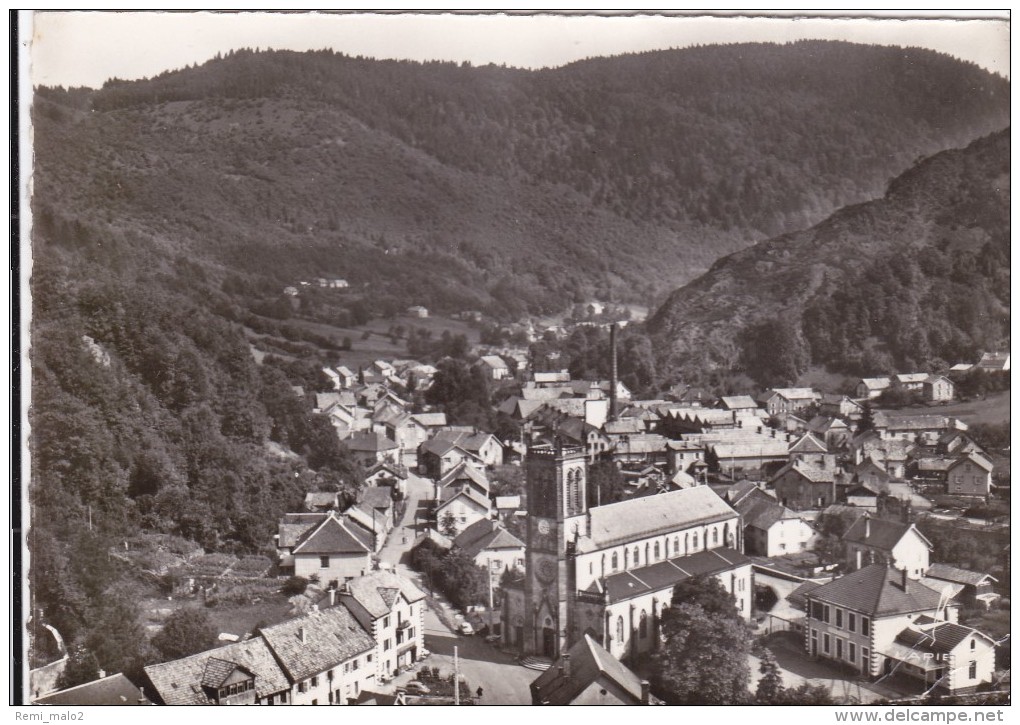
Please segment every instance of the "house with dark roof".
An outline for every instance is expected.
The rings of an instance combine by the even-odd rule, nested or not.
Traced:
[[[946,591],[951,594],[954,600],[971,605],[976,604],[988,608],[1000,595],[994,591],[994,585],[998,580],[989,574],[967,570],[942,563],[933,563],[921,579],[922,583],[938,591]]]
[[[310,492],[305,495],[304,504],[305,510],[312,513],[323,513],[339,508],[339,496],[337,492]]]
[[[388,681],[399,668],[415,664],[424,647],[424,627],[425,593],[407,578],[388,571],[377,571],[341,585],[340,589],[323,600],[320,606],[330,605],[346,609],[371,636],[374,643],[374,655],[368,659],[378,682]]]
[[[494,466],[503,464],[504,454],[503,446],[497,438],[490,433],[471,428],[449,428],[436,432],[434,438],[451,442],[478,458],[486,466]]]
[[[922,393],[923,397],[926,401],[937,402],[944,402],[952,400],[955,396],[955,385],[950,379],[945,376],[939,375],[930,375],[922,382]]]
[[[478,493],[471,487],[460,488],[451,487],[440,489],[436,509],[436,526],[443,531],[447,521],[452,521],[453,525],[457,532],[461,532],[468,527],[480,520],[490,517],[492,512],[492,504],[489,498]]]
[[[887,649],[887,656],[900,664],[896,671],[917,679],[919,688],[926,692],[932,689],[945,694],[959,695],[973,692],[981,685],[992,681],[995,663],[995,643],[988,635],[959,623],[936,619],[927,615],[921,615],[897,635],[893,642]]]
[[[459,445],[456,441],[437,436],[420,445],[418,452],[419,468],[423,474],[437,480],[441,478],[462,463],[479,468],[484,468],[486,464],[481,458]]]
[[[759,409],[758,403],[750,395],[739,395],[735,396],[724,396],[720,398],[719,405],[722,409],[730,411],[744,411],[749,410],[753,411]]]
[[[991,491],[992,473],[994,466],[982,453],[972,452],[953,461],[946,470],[946,483],[948,495],[969,496],[987,498]]]
[[[345,444],[355,458],[364,466],[368,468],[387,460],[392,463],[399,463],[398,457],[400,453],[400,449],[397,443],[378,433],[372,432],[362,432],[353,435],[345,440]]]
[[[818,538],[818,532],[796,512],[789,509],[759,488],[752,486],[743,495],[739,495],[729,502],[741,516],[744,535],[744,551],[749,554],[768,557],[795,554],[811,549]]]
[[[863,378],[859,379],[855,385],[855,395],[858,400],[864,400],[875,399],[892,386],[892,381],[890,377]]]
[[[797,412],[816,404],[820,399],[820,394],[809,388],[773,388],[764,392],[758,399],[762,406],[770,416],[777,416]]]
[[[287,514],[280,521],[277,539],[277,547],[281,569],[306,578],[315,577],[324,584],[334,581],[341,581],[362,575],[371,570],[371,556],[375,548],[371,532],[332,511],[327,513]]]
[[[586,633],[581,639],[531,683],[532,704],[560,706],[565,705],[637,705],[658,704],[651,696],[649,682],[642,680]]]
[[[834,660],[854,668],[869,678],[888,673],[904,662],[903,653],[893,645],[898,635],[923,615],[933,618],[955,621],[957,614],[955,607],[945,605],[938,592],[907,576],[907,572],[880,564],[872,564],[803,593],[807,612],[805,645],[809,656]]]
[[[389,487],[398,491],[405,496],[407,491],[408,470],[406,466],[396,464],[386,461],[375,465],[368,470],[365,479],[365,486],[380,486]]]
[[[819,410],[820,414],[850,420],[859,420],[863,413],[863,409],[861,405],[846,395],[832,394],[823,394],[820,401]]]
[[[144,667],[155,703],[167,705],[271,704],[289,704],[291,700],[291,682],[264,639],[259,636],[250,639],[168,662]]]
[[[478,521],[464,529],[453,541],[454,546],[489,571],[492,586],[497,587],[504,572],[514,568],[523,570],[525,563],[525,544],[499,522],[486,518]]]
[[[497,355],[483,355],[479,360],[478,364],[485,373],[486,377],[494,381],[499,381],[511,376],[511,372],[509,366],[505,360]]]
[[[865,512],[847,529],[842,538],[846,548],[846,563],[848,567],[857,569],[875,563],[886,564],[906,571],[912,579],[920,579],[928,569],[932,544],[913,524],[876,518]]]
[[[290,687],[290,704],[305,705],[346,704],[349,699],[357,698],[363,689],[373,689],[376,682],[375,641],[358,620],[344,607],[336,607],[317,611],[260,630],[260,636],[285,674]]]
[[[841,470],[827,458],[823,458],[820,465],[798,459],[792,460],[778,471],[770,480],[770,484],[779,502],[795,510],[821,509],[837,501],[837,481],[841,482],[846,478]]]
[[[135,705],[152,705],[143,688],[137,687],[122,674],[118,673],[66,689],[60,690],[32,700],[32,705],[43,705],[67,707],[72,706],[112,706]]]
[[[789,445],[790,460],[798,460],[822,467],[829,463],[834,464],[835,458],[829,452],[827,443],[809,431],[804,433],[799,438]]]

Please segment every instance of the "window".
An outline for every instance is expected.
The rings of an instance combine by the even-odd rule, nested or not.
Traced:
[[[414,629],[413,627],[409,627],[407,630],[407,636],[408,640],[413,639],[415,634]]]
[[[861,619],[861,633],[866,636],[870,636],[870,622],[869,618],[862,616]]]
[[[674,556],[680,556],[679,538],[678,536],[673,539],[673,550]]]
[[[366,662],[372,662],[373,660],[374,655],[370,653],[366,657]]]
[[[977,678],[977,662],[972,660],[969,664],[968,677],[972,680]]]
[[[629,550],[624,549],[624,569],[626,570],[630,568]]]
[[[350,672],[350,663],[345,663],[344,666],[344,672],[345,674]]]
[[[352,664],[352,671],[357,671],[359,668],[359,663],[360,663],[359,659],[355,659]]]
[[[305,693],[307,690],[307,682],[303,681],[298,684],[298,689],[299,693]]]
[[[634,566],[638,566],[639,564],[639,548],[635,546],[634,551]]]
[[[823,651],[826,655],[830,653],[830,635],[826,633],[827,634],[823,634]]]
[[[717,545],[719,541],[719,532],[717,527],[712,530],[712,541],[713,545]]]
[[[640,614],[639,621],[639,635],[642,639],[647,637],[647,614],[645,610],[642,610]]]
[[[285,691],[280,693],[280,703],[282,704],[286,704],[287,702],[287,694],[289,694]]]
[[[856,664],[856,645],[852,642],[848,642],[848,658],[850,662]]]
[[[390,625],[390,616],[385,616],[383,622],[383,627],[387,629]]]
[[[972,639],[970,642],[970,648],[972,651],[976,649],[976,639]]]
[[[616,629],[618,642],[623,642],[624,638],[624,622],[622,616],[618,616]]]
[[[383,647],[384,651],[388,650],[392,648],[391,640],[389,639],[385,639],[383,645]]]
[[[312,676],[310,683],[310,686],[314,688],[318,686],[318,676]]]
[[[313,699],[311,702],[311,703],[313,706],[318,704],[318,703],[317,699]]]
[[[835,622],[837,628],[843,628],[843,610],[836,607],[835,612],[836,617]]]
[[[611,560],[611,566],[613,571],[616,571],[618,568],[618,556],[616,552],[613,552]]]
[[[856,615],[851,612],[847,612],[848,624],[848,630],[851,632],[856,632]]]
[[[275,701],[275,696],[271,695],[268,698],[267,704],[271,706],[275,704],[274,699]]]
[[[654,545],[654,556],[655,560],[659,560],[660,558],[660,547],[659,542],[656,541]]]
[[[862,670],[866,673],[870,671],[870,653],[868,648],[862,647],[861,652],[861,664]]]
[[[837,637],[835,640],[836,648],[836,659],[843,659],[843,646],[844,642],[842,639]]]
[[[590,561],[589,564],[589,575],[592,575],[593,573],[593,562]]]
[[[829,605],[823,605],[823,618],[822,618],[825,623],[830,623],[830,609]]]
[[[329,568],[330,564],[330,556],[320,556],[320,568],[324,569]]]

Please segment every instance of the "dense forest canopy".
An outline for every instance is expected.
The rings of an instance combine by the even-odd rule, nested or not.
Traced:
[[[675,292],[649,321],[650,332],[670,362],[666,367],[707,370],[716,367],[745,369],[763,385],[789,384],[811,363],[853,375],[879,374],[915,370],[946,370],[950,364],[976,361],[982,352],[1007,348],[1010,336],[1010,134],[1008,129],[978,140],[964,149],[947,151],[926,159],[891,182],[884,198],[844,209],[811,229],[774,239],[720,260],[709,273]]]
[[[482,309],[506,319],[593,298],[647,301],[706,270],[716,257],[772,235],[809,226],[843,205],[877,197],[888,180],[920,156],[967,142],[1008,123],[1008,81],[932,50],[818,42],[701,47],[585,61],[546,71],[360,59],[325,51],[310,53],[244,51],[145,81],[112,81],[99,91],[40,89],[36,107],[42,210],[73,219],[86,213],[149,231],[158,242],[221,266],[270,276],[281,285],[315,273],[336,273],[378,297],[395,296],[400,305],[423,303],[436,310]]]

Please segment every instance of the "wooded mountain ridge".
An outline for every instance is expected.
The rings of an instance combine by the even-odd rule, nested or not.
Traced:
[[[781,236],[718,260],[709,272],[673,293],[648,322],[648,330],[668,361],[666,367],[690,371],[723,368],[744,369],[762,384],[790,383],[811,363],[853,375],[939,369],[958,362],[974,362],[982,352],[1008,346],[1010,313],[1010,130],[1005,129],[957,150],[948,150],[924,160],[891,182],[884,198],[843,209],[811,229]]]
[[[921,156],[964,143],[1008,124],[1009,82],[978,67],[929,50],[812,42],[710,46],[583,61],[544,71],[351,58],[331,52],[237,52],[202,65],[138,82],[111,81],[99,90],[40,89],[36,100],[37,212],[142,234],[158,245],[185,253],[219,279],[229,270],[284,285],[313,274],[345,277],[385,308],[420,303],[438,310],[482,309],[507,319],[594,298],[647,301],[706,270],[717,257],[767,237],[809,226],[844,205],[876,197],[890,178]]]

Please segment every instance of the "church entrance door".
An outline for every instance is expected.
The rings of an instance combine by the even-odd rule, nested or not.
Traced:
[[[548,658],[555,658],[555,631],[551,628],[545,627],[547,628],[543,628],[543,655]]]

